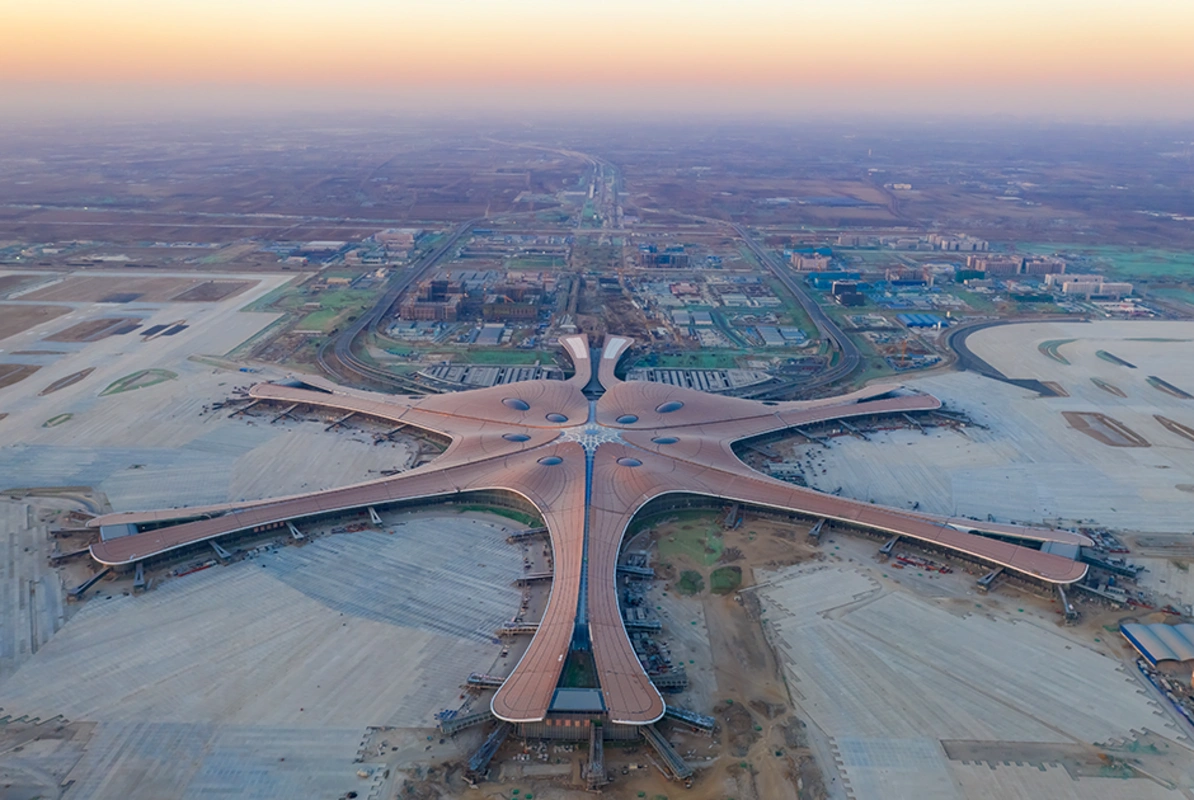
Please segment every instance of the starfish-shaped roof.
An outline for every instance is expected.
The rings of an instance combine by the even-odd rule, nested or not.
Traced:
[[[296,386],[263,383],[251,388],[250,397],[354,412],[443,434],[452,442],[437,460],[404,473],[341,488],[255,502],[106,515],[89,524],[154,523],[163,527],[91,545],[92,557],[106,565],[125,565],[220,536],[306,517],[398,501],[439,497],[467,491],[504,490],[522,496],[540,511],[550,532],[554,570],[551,594],[541,623],[524,656],[493,698],[492,710],[499,718],[518,723],[545,719],[567,655],[578,641],[591,649],[608,717],[615,723],[646,724],[661,718],[665,704],[641,666],[621,620],[615,580],[618,551],[631,518],[650,500],[671,493],[694,493],[835,520],[926,542],[1051,583],[1067,584],[1083,577],[1086,566],[1030,546],[1047,540],[1089,545],[1089,539],[1073,533],[929,515],[883,507],[788,484],[753,471],[735,456],[731,445],[737,440],[821,421],[873,414],[929,410],[941,407],[937,398],[886,384],[831,398],[793,402],[763,402],[713,395],[669,385],[620,381],[614,371],[631,338],[608,336],[599,353],[591,352],[585,336],[570,336],[561,340],[576,369],[569,381],[535,381],[435,396],[397,396],[350,389],[313,377]],[[593,402],[582,391],[595,375],[605,391]]]

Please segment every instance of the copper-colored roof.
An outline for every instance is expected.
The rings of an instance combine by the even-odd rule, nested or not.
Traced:
[[[618,381],[613,369],[632,341],[626,337],[608,337],[595,364],[606,391],[593,408],[581,393],[594,367],[586,339],[579,335],[561,340],[577,369],[566,382],[536,381],[431,397],[390,396],[340,387],[320,379],[303,379],[309,388],[261,384],[251,390],[253,397],[354,412],[447,435],[453,442],[436,461],[402,474],[332,490],[277,499],[152,512],[117,513],[100,517],[93,524],[205,518],[94,544],[91,554],[103,564],[123,565],[230,533],[336,511],[484,489],[506,489],[524,497],[542,512],[549,530],[555,566],[550,601],[531,645],[491,702],[495,715],[510,722],[544,719],[573,637],[586,558],[588,626],[597,675],[611,720],[644,725],[661,718],[665,705],[635,655],[620,616],[615,577],[618,552],[628,523],[645,502],[668,493],[695,493],[829,518],[934,544],[1053,583],[1071,583],[1085,575],[1085,566],[1060,556],[969,532],[979,531],[1032,540],[1089,544],[1087,538],[1068,532],[946,518],[876,506],[783,483],[746,468],[732,452],[733,441],[821,421],[873,414],[936,409],[941,403],[930,395],[901,392],[898,386],[870,387],[848,395],[805,402],[763,403],[656,384]],[[586,446],[592,449],[591,498],[586,509]]]

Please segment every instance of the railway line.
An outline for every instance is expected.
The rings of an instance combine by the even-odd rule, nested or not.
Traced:
[[[332,377],[353,382],[363,381],[369,384],[403,392],[433,393],[438,390],[413,380],[367,363],[352,351],[356,341],[367,329],[371,333],[376,332],[379,324],[405,291],[420,280],[453,249],[459,240],[482,220],[472,219],[459,226],[442,242],[408,269],[391,279],[385,292],[372,307],[336,336],[329,338],[320,348],[317,354],[317,362],[321,369]]]

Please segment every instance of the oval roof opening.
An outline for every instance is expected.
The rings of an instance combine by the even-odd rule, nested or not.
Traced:
[[[632,424],[638,421],[638,417],[633,414],[624,414],[616,418],[616,422],[620,424],[627,425]]]
[[[524,442],[529,441],[531,437],[529,435],[522,433],[506,433],[502,438],[511,442]]]
[[[530,406],[526,401],[519,398],[506,398],[501,401],[505,406],[513,410],[526,411],[530,410]]]
[[[546,456],[539,459],[537,463],[548,466],[552,466],[561,464],[563,460],[561,457],[552,455],[553,456]]]
[[[621,466],[628,467],[637,467],[642,465],[642,463],[639,459],[631,457],[619,457],[616,463]]]
[[[555,423],[563,423],[568,421],[568,417],[566,415],[556,412],[552,412],[545,415],[546,420]]]
[[[681,409],[684,405],[684,402],[674,400],[663,403],[656,407],[656,411],[662,414],[671,413]]]
[[[666,445],[674,444],[679,440],[675,437],[667,436],[654,437],[651,441],[657,444]]]

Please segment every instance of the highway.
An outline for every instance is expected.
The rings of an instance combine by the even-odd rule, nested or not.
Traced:
[[[858,348],[793,277],[787,268],[776,260],[774,254],[753,240],[742,225],[734,224],[733,228],[751,251],[785,286],[792,293],[813,322],[822,338],[827,339],[840,354],[838,362],[810,382],[798,384],[799,388],[805,390],[829,384],[847,378],[859,368],[862,358]]]
[[[320,368],[331,376],[352,381],[361,380],[387,388],[395,388],[405,392],[414,389],[425,393],[429,389],[412,380],[366,363],[352,351],[357,338],[366,330],[376,331],[378,325],[405,291],[420,280],[446,255],[451,251],[463,236],[482,220],[472,219],[457,227],[444,241],[409,268],[392,277],[387,289],[371,309],[361,315],[339,334],[328,339],[319,349],[317,359]]]

